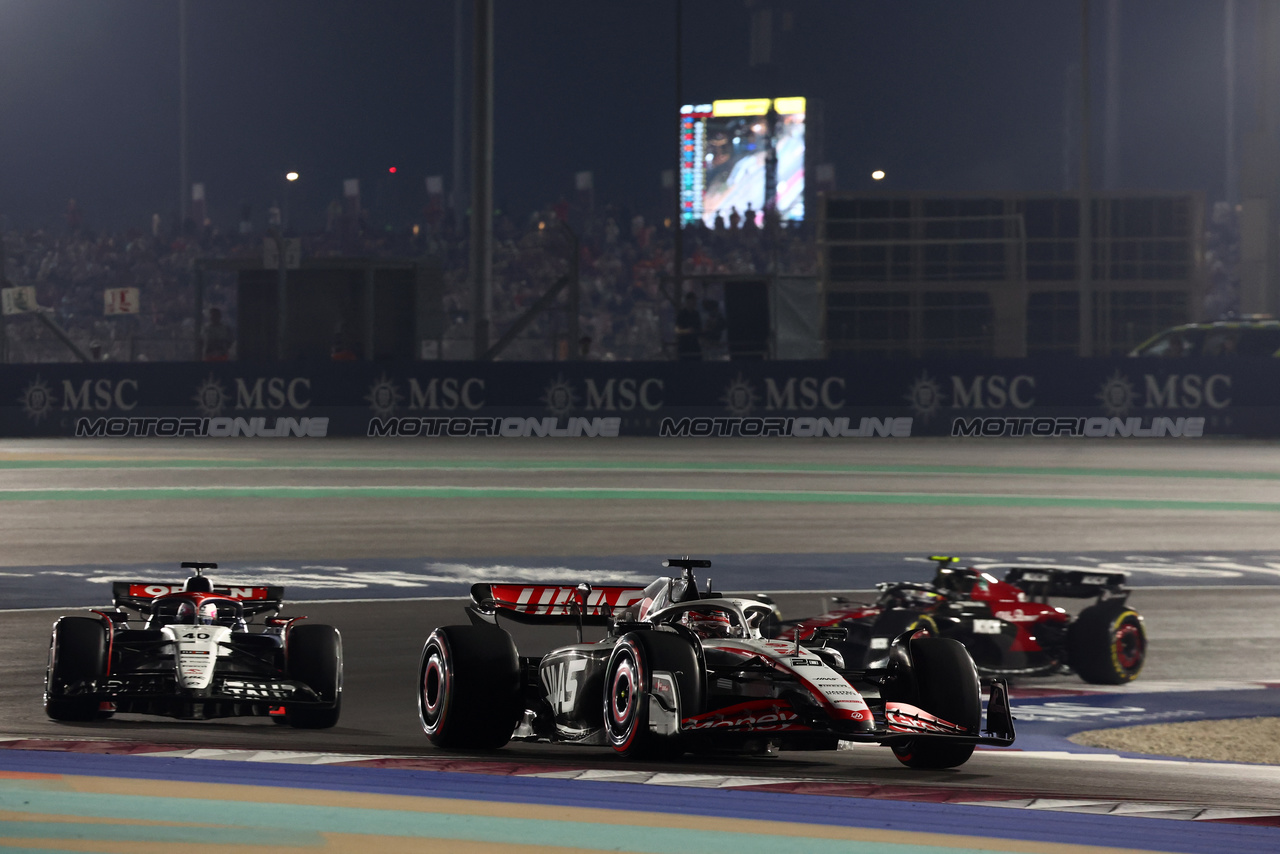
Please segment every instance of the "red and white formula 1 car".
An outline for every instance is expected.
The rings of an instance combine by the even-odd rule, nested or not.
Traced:
[[[965,648],[953,640],[904,634],[894,639],[886,665],[872,670],[847,670],[828,642],[844,638],[843,629],[823,630],[807,644],[762,638],[760,627],[774,612],[766,603],[699,592],[692,571],[711,562],[684,558],[663,562],[683,571],[675,577],[662,577],[645,587],[475,584],[468,613],[472,624],[438,627],[425,642],[418,675],[419,717],[428,738],[439,747],[492,750],[514,739],[609,746],[624,756],[670,758],[686,751],[772,752],[778,749],[835,749],[841,740],[887,744],[902,763],[913,768],[951,768],[967,762],[977,744],[1009,745],[1015,738],[1006,685],[1001,679],[987,679],[991,699],[983,726],[979,676]],[[498,626],[498,617],[524,623],[579,626],[579,641],[537,658],[521,657],[510,634]],[[582,626],[607,626],[607,637],[596,643],[582,643]]]
[[[215,586],[202,571],[218,567],[212,563],[182,563],[182,567],[196,572],[182,583],[127,581],[113,582],[113,610],[93,611],[94,617],[62,617],[53,625],[45,689],[45,711],[51,719],[65,721],[105,719],[118,711],[190,719],[266,715],[298,728],[328,728],[339,719],[342,687],[342,647],[336,628],[276,616],[283,605],[283,586]],[[264,630],[251,633],[248,620],[264,615]],[[133,627],[127,609],[146,617],[142,628]]]
[[[1007,677],[1044,675],[1073,670],[1088,683],[1121,685],[1136,678],[1144,665],[1148,641],[1142,617],[1128,602],[1127,576],[1121,572],[1037,565],[1008,567],[1002,581],[982,567],[960,567],[956,556],[931,556],[937,570],[931,583],[897,581],[878,584],[879,596],[874,603],[857,604],[838,598],[829,612],[810,618],[771,625],[766,633],[804,641],[825,628],[838,627],[847,631],[848,641],[835,645],[849,667],[872,667],[886,657],[892,639],[908,629],[963,642],[982,674]],[[1050,598],[1095,599],[1076,616],[1049,602]]]

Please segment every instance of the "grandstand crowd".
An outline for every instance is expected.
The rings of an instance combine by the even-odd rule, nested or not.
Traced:
[[[499,212],[494,219],[492,319],[495,339],[561,277],[569,275],[576,241],[580,290],[578,341],[570,341],[565,293],[504,351],[501,358],[539,360],[579,357],[603,360],[642,360],[676,358],[676,330],[683,301],[673,290],[674,229],[612,204],[593,211],[571,210],[562,202],[520,218]],[[247,221],[227,231],[212,225],[165,230],[158,216],[146,227],[111,233],[94,231],[72,204],[65,227],[2,231],[4,287],[34,286],[38,305],[89,357],[113,361],[198,359],[206,354],[196,316],[193,268],[199,258],[261,258],[268,228]],[[759,216],[717,218],[715,228],[698,223],[683,230],[685,291],[695,293],[702,316],[701,351],[704,358],[725,358],[722,277],[769,275],[816,276],[817,256],[812,230],[807,225],[768,223]],[[350,219],[331,213],[323,230],[301,234],[304,257],[435,258],[444,274],[446,329],[436,354],[443,359],[473,357],[468,222],[428,209],[418,223],[402,227],[370,227],[366,216]],[[1236,212],[1228,204],[1213,205],[1205,235],[1206,317],[1225,316],[1239,307],[1239,230]],[[28,314],[7,319],[4,358],[11,362],[69,361],[76,358],[51,327]],[[235,274],[206,275],[203,326],[211,308],[219,308],[234,334],[237,310]],[[138,288],[139,313],[105,316],[103,291],[112,288]]]
[[[1219,202],[1213,205],[1205,237],[1205,265],[1208,278],[1205,303],[1205,316],[1209,318],[1225,317],[1240,312],[1240,231],[1238,211],[1229,203]]]
[[[166,230],[158,216],[147,226],[116,233],[99,232],[72,202],[64,228],[3,231],[4,287],[34,286],[38,305],[90,356],[110,361],[198,359],[203,353],[196,316],[193,270],[197,258],[261,258],[267,229],[248,222],[227,231],[212,225]],[[581,292],[578,342],[567,342],[566,296],[539,317],[502,356],[508,359],[564,359],[570,346],[589,359],[628,360],[674,358],[674,326],[680,300],[673,288],[674,231],[668,221],[653,223],[644,216],[610,204],[593,211],[571,210],[562,202],[523,218],[495,215],[493,251],[493,327],[497,336],[562,276],[569,275],[576,241]],[[440,355],[445,358],[471,358],[468,223],[428,209],[419,223],[397,228],[371,228],[365,216],[353,219],[330,215],[325,230],[301,234],[304,257],[437,258],[444,271],[447,325]],[[759,215],[729,227],[688,226],[683,230],[685,290],[696,292],[707,313],[719,312],[724,293],[714,276],[815,275],[817,259],[811,230],[803,225],[768,223]],[[69,361],[75,357],[52,329],[32,316],[14,315],[7,322],[7,359],[12,362]],[[233,274],[206,276],[204,307],[218,307],[234,331],[236,323],[236,288]],[[139,313],[104,316],[104,289],[139,288]],[[707,339],[705,351],[712,356],[721,352],[720,341]]]

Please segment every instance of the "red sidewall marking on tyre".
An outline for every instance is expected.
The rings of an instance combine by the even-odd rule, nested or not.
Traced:
[[[623,660],[616,669],[611,692],[611,717],[617,725],[625,725],[629,718],[634,700],[635,688],[635,680],[631,660]],[[621,689],[625,686],[626,695],[625,702],[620,706],[619,702]]]
[[[439,653],[428,657],[428,664],[424,669],[421,690],[422,716],[424,726],[429,735],[438,732],[445,722],[448,710],[448,700],[450,685],[450,671],[447,648],[443,638],[434,635],[429,644],[434,641],[434,649]],[[427,706],[427,677],[434,664],[439,674],[438,700],[436,706]],[[435,715],[434,723],[427,721],[427,713]]]
[[[638,691],[643,679],[639,651],[633,644],[628,644],[623,647],[625,658],[619,662],[611,684],[609,711],[611,719],[618,725],[629,724],[626,729],[624,741],[613,744],[615,751],[624,752],[629,749],[637,736],[639,712],[638,705]],[[619,717],[617,705],[617,688],[624,675],[627,683],[628,699],[624,717]]]
[[[443,694],[445,678],[437,655],[433,655],[429,660],[424,675],[424,705],[427,710],[434,714],[439,707]]]
[[[1140,629],[1132,624],[1123,624],[1116,631],[1113,639],[1117,661],[1126,671],[1132,669],[1140,662],[1144,646]]]

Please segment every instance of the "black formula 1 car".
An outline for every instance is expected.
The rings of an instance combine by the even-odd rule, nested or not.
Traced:
[[[281,618],[283,586],[215,586],[203,572],[217,564],[186,562],[180,566],[196,573],[177,585],[166,582],[124,581],[112,583],[114,610],[95,610],[92,617],[70,616],[56,620],[51,639],[44,698],[46,715],[58,721],[88,721],[108,718],[116,712],[149,714],[188,719],[265,715],[298,728],[328,728],[339,719],[342,688],[342,651],[340,634],[332,626],[300,622],[306,618]],[[262,631],[250,631],[249,619],[265,617]],[[145,619],[140,628],[131,623],[130,610]]]
[[[1071,669],[1087,682],[1098,684],[1121,684],[1137,678],[1145,660],[1147,640],[1142,618],[1127,602],[1126,573],[1046,566],[1009,566],[1002,581],[981,568],[957,566],[957,557],[933,556],[937,571],[931,583],[891,582],[877,584],[880,595],[874,603],[859,604],[838,598],[829,612],[809,619],[779,623],[769,634],[803,641],[835,626],[848,630],[848,641],[837,645],[849,666],[873,666],[886,659],[892,640],[905,630],[922,630],[933,636],[954,639],[965,645],[982,675],[1046,675]],[[1076,616],[1048,603],[1050,598],[1096,599]]]
[[[983,726],[979,676],[964,646],[950,639],[900,634],[890,645],[882,667],[847,669],[829,643],[845,638],[842,628],[821,629],[807,643],[763,638],[759,627],[774,614],[767,603],[698,591],[693,571],[711,562],[684,558],[663,563],[682,571],[674,577],[660,577],[646,587],[568,585],[476,584],[471,588],[470,625],[444,626],[430,633],[422,653],[417,686],[420,722],[429,739],[440,748],[494,749],[513,739],[607,746],[627,757],[671,758],[687,751],[773,752],[779,749],[835,749],[841,740],[887,744],[902,763],[913,768],[950,768],[967,762],[977,744],[1009,745],[1015,737],[1004,680],[986,679],[991,696]],[[498,625],[498,617],[523,623],[577,625],[579,641],[537,657],[521,657],[510,634]],[[581,642],[583,625],[606,627],[608,635],[596,643]]]

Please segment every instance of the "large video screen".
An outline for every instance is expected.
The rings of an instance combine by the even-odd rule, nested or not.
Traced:
[[[760,226],[767,201],[776,197],[776,208],[782,220],[804,220],[805,99],[801,97],[771,99],[722,100],[700,105],[686,105],[681,108],[681,206],[683,223],[702,221],[712,228],[718,212],[727,224],[734,209],[744,217],[749,210]],[[776,157],[776,178],[773,187],[766,187],[768,155],[771,147]]]

